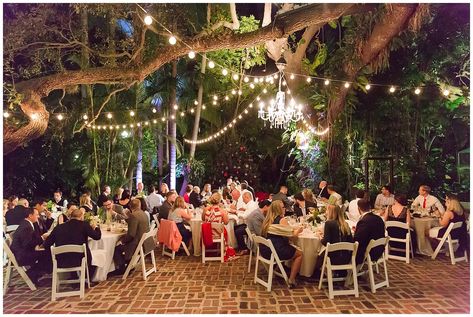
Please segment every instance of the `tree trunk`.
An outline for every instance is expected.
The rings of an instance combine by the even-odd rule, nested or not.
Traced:
[[[197,140],[200,121],[201,110],[202,106],[203,88],[204,74],[205,76],[206,66],[206,54],[204,54],[202,59],[201,66],[201,79],[199,83],[198,96],[198,103],[195,114],[195,118],[192,137],[192,141],[196,141]],[[195,143],[191,143],[190,154],[190,158],[193,159],[195,153],[196,145]]]
[[[147,62],[143,64],[124,67],[120,65],[116,67],[99,67],[90,69],[74,71],[67,71],[16,83],[16,90],[23,95],[21,106],[22,111],[28,116],[33,117],[28,124],[16,130],[11,129],[4,129],[4,155],[10,153],[23,144],[44,134],[48,124],[49,113],[40,99],[48,96],[51,91],[81,84],[108,83],[120,83],[141,82],[150,74],[165,64],[188,53],[189,47],[180,43],[171,47],[167,46],[155,51],[154,56]],[[272,24],[252,32],[244,33],[225,33],[214,36],[210,35],[186,40],[187,44],[197,53],[226,49],[235,49],[253,46],[271,40],[287,36],[310,25],[331,21],[339,17],[354,4],[333,4],[312,4],[278,15]]]
[[[143,157],[142,152],[142,129],[140,126],[138,129],[138,143],[139,141],[138,148],[137,160],[136,171],[136,185],[141,182],[142,182],[142,176],[143,168],[142,161]]]
[[[169,148],[170,166],[170,189],[176,189],[176,143],[177,139],[176,123],[176,110],[174,106],[177,104],[176,91],[177,65],[177,60],[173,60],[171,64],[172,64],[172,82],[171,86],[169,103],[170,109],[171,117],[172,118],[168,119],[169,123],[169,133],[171,140]]]

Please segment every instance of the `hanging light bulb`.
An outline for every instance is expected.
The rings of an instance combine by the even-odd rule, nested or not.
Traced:
[[[165,122],[166,118],[165,120],[165,117],[162,117],[161,120],[163,122]]]
[[[153,113],[156,113],[157,111],[156,107],[155,109],[154,107],[152,110]]]
[[[255,86],[252,82],[250,85],[251,90],[252,89],[256,88],[255,87]]]
[[[131,117],[135,116],[135,112],[134,111],[130,111],[130,116],[133,116]]]
[[[291,94],[291,90],[289,88],[286,92],[287,94]]]
[[[202,109],[205,110],[206,108],[206,106],[204,105],[202,105]]]
[[[242,95],[242,91],[240,90],[238,90],[238,95]]]
[[[88,118],[87,114],[84,114],[82,118],[85,120],[89,119]]]
[[[212,103],[214,104],[212,105],[217,105],[217,101],[214,100]]]
[[[171,115],[171,120],[174,120],[175,119],[175,115]]]
[[[291,81],[292,80],[295,78],[294,74],[291,74],[290,77]]]
[[[4,112],[3,114],[4,118],[9,118],[10,116],[11,115],[7,112]]]
[[[365,87],[366,90],[369,90],[371,87],[370,83],[369,85],[368,83]]]
[[[265,87],[262,92],[265,94],[267,93],[267,89]]]
[[[153,123],[156,124],[157,122],[157,120],[155,119],[153,119]]]
[[[178,109],[178,105],[176,103],[173,107],[174,110],[177,110]]]
[[[62,114],[58,114],[57,117],[58,120],[60,121],[64,119],[63,115]]]
[[[208,65],[209,67],[209,68],[213,69],[215,67],[215,63],[213,61],[209,61]]]
[[[224,99],[227,101],[229,100],[229,97],[227,96],[226,95]]]
[[[421,91],[419,88],[416,88],[414,92],[416,95],[419,95]]]
[[[236,94],[236,90],[233,89],[231,92],[234,96]]]
[[[228,76],[228,70],[226,69],[222,69],[222,75],[226,76],[227,74]]]
[[[140,127],[141,125],[141,123],[137,123],[137,127]]]
[[[253,83],[258,83],[259,81],[259,80],[256,76],[253,81],[255,82]]]
[[[171,45],[175,45],[177,42],[177,41],[176,37],[172,36],[169,38],[169,42]]]
[[[144,18],[144,21],[145,25],[151,25],[153,21],[152,17],[150,15],[146,15]]]
[[[181,112],[180,115],[182,117],[184,117],[185,113],[183,112]]]
[[[350,87],[350,83],[346,82],[345,82],[344,86],[345,88],[349,88]]]
[[[194,108],[191,108],[190,112],[191,110],[191,113],[194,113],[195,109],[194,111]]]
[[[247,83],[249,82],[249,79],[246,75],[244,78],[244,82]]]
[[[395,87],[393,86],[391,86],[389,90],[390,93],[394,93],[395,91]]]
[[[190,59],[194,59],[196,55],[194,51],[190,51],[188,54],[188,56]]]
[[[330,81],[329,80],[325,80],[324,83],[326,86],[330,84]]]
[[[447,89],[445,89],[444,91],[443,89],[443,94],[444,96],[448,96],[450,93],[451,92]]]
[[[253,103],[250,103],[249,106],[249,108],[252,108],[253,107]]]
[[[288,85],[287,84],[286,81],[283,81],[282,84],[284,86]]]
[[[149,124],[148,120],[147,122],[146,120],[145,125],[148,126]]]
[[[219,99],[218,98],[217,95],[214,95],[213,98],[215,101]]]
[[[111,119],[112,118],[112,114],[110,113],[108,113],[107,116],[108,119]]]
[[[232,78],[235,80],[238,80],[239,79],[239,75],[237,74],[233,74]]]
[[[196,99],[194,102],[194,105],[198,105],[198,101]]]
[[[307,77],[306,81],[309,83],[310,83],[312,79],[310,78],[312,77]]]

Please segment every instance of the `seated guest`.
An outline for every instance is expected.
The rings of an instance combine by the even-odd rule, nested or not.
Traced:
[[[327,201],[330,197],[330,196],[329,192],[328,194],[327,181],[322,180],[319,184],[319,187],[320,191],[317,197],[322,199],[323,200]]]
[[[273,195],[272,197],[272,201],[281,200],[284,204],[285,209],[285,213],[290,214],[294,213],[293,212],[291,205],[292,207],[293,202],[290,201],[287,196],[288,190],[287,186],[283,185],[281,185],[278,193]]]
[[[120,200],[122,195],[124,191],[124,189],[120,187],[116,189],[115,194],[113,198],[113,203],[115,204],[119,204],[119,200]]]
[[[130,203],[130,213],[127,219],[128,227],[128,231],[120,240],[118,245],[116,246],[114,254],[114,261],[117,268],[111,275],[122,275],[125,271],[127,266],[130,261],[143,234],[149,231],[149,221],[146,215],[140,208],[140,201],[137,199],[132,199]],[[145,252],[154,248],[154,242],[151,238],[144,242],[144,248]]]
[[[93,214],[93,206],[91,202],[90,196],[87,196],[89,195],[85,193],[83,194],[82,194],[79,200],[80,204],[79,203],[80,208],[84,208],[85,212],[88,212]],[[102,204],[103,206],[103,201]]]
[[[8,207],[9,203],[9,200],[7,199],[3,199],[3,216],[5,217],[6,212],[10,209]]]
[[[298,193],[294,195],[295,204],[294,205],[294,213],[295,213],[297,217],[305,216],[309,214],[310,214],[309,208],[316,208],[317,204],[313,202],[309,201],[306,201],[302,193]]]
[[[258,209],[258,204],[253,199],[253,197],[250,191],[246,190],[242,196],[243,201],[238,210],[236,211],[239,218],[239,224],[234,226],[234,231],[238,246],[237,249],[237,255],[243,255],[249,253],[245,242],[245,237],[247,236],[246,229],[247,225],[244,223],[249,215],[254,211]]]
[[[357,202],[360,214],[360,217],[357,223],[354,236],[354,240],[359,242],[358,250],[356,257],[356,264],[358,265],[363,263],[365,252],[369,243],[372,239],[376,240],[385,236],[385,226],[382,218],[376,215],[372,212],[369,200],[361,199]],[[378,259],[379,257],[384,251],[384,247],[381,246],[376,248],[371,251],[371,255],[373,259]]]
[[[142,182],[138,182],[137,185],[137,193],[135,197],[138,198],[142,197],[146,197],[146,193],[144,191],[144,184]]]
[[[34,284],[38,285],[38,280],[44,272],[48,272],[51,268],[50,253],[45,250],[37,251],[37,247],[41,246],[48,235],[44,233],[42,236],[38,235],[33,225],[38,221],[39,215],[38,211],[32,208],[27,208],[24,219],[19,225],[13,236],[11,247],[10,247],[17,261],[20,266],[31,266],[27,273]]]
[[[224,204],[228,205],[232,204],[233,199],[230,193],[230,189],[226,187],[222,189],[222,197]]]
[[[170,191],[168,186],[165,182],[161,183],[160,188],[160,192],[161,196],[165,197],[168,192]]]
[[[257,236],[261,236],[261,230],[263,222],[267,213],[267,211],[271,203],[269,200],[264,200],[260,202],[259,202],[258,206],[259,208],[250,213],[246,219],[246,223],[248,228],[250,232],[256,234]]]
[[[145,212],[147,211],[149,212],[147,203],[145,197],[141,196],[137,196],[139,197],[134,197],[140,201],[140,209]]]
[[[176,192],[172,191],[171,191],[166,194],[166,199],[163,204],[159,207],[158,220],[163,219],[168,219],[169,212],[172,208],[173,205],[175,201],[178,196]]]
[[[38,211],[39,215],[38,220],[34,225],[38,235],[42,235],[47,232],[48,232],[52,225],[54,221],[52,217],[52,213],[51,212],[47,210],[47,203],[43,200],[45,199],[37,199],[33,204],[33,208]]]
[[[237,183],[233,182],[230,185],[230,194],[232,198],[232,201],[236,203],[239,199],[241,195],[241,193],[239,189],[237,187]]]
[[[460,245],[458,251],[462,251],[468,248],[468,244],[469,240],[467,231],[466,226],[466,218],[465,213],[463,209],[457,196],[453,194],[446,194],[446,210],[442,215],[438,209],[435,211],[435,215],[440,218],[439,225],[441,226],[433,228],[429,230],[429,234],[430,238],[439,238],[443,237],[450,223],[462,222],[462,226],[459,228],[451,231],[450,236],[451,234],[452,239],[458,239]],[[436,239],[430,239],[434,247],[438,246],[439,241]]]
[[[242,190],[245,189],[251,192],[254,198],[255,197],[256,199],[254,200],[257,200],[256,196],[255,195],[255,190],[249,185],[248,181],[244,180],[243,180],[241,184],[241,188]]]
[[[200,207],[202,205],[200,193],[200,189],[198,186],[194,186],[192,191],[189,196],[189,203],[191,204],[196,208]]]
[[[394,204],[394,196],[391,192],[391,190],[390,186],[386,185],[382,187],[381,192],[381,193],[377,195],[375,202],[375,209],[381,209],[385,210],[388,206],[390,206]]]
[[[107,197],[107,198],[108,199],[103,202],[103,207],[106,213],[110,214],[110,218],[120,220],[125,220],[128,218],[129,210],[124,208],[118,204],[114,204],[111,199],[111,198]]]
[[[66,209],[68,204],[67,200],[62,197],[62,193],[61,190],[58,189],[54,192],[53,197],[53,203],[55,207],[56,207],[58,211],[62,211]]]
[[[353,240],[351,230],[348,224],[345,220],[345,216],[340,207],[336,205],[328,205],[326,213],[327,217],[327,221],[325,223],[323,236],[321,242],[325,247],[328,243],[333,244],[341,242],[352,242]],[[332,264],[339,265],[345,264],[349,262],[351,256],[351,252],[344,250],[346,251],[337,251],[329,253],[330,259]]]
[[[77,204],[74,202],[70,202],[67,206],[67,210],[58,216],[58,224],[61,224],[68,221],[70,219],[70,215],[73,210],[78,209]]]
[[[156,187],[152,184],[149,188],[149,193],[146,199],[149,210],[151,214],[157,213],[157,209],[154,209],[160,207],[163,203],[165,199],[158,192],[157,194]]]
[[[406,223],[410,226],[411,217],[408,208],[406,207],[408,203],[407,200],[406,195],[402,194],[397,194],[394,198],[394,204],[387,207],[383,217],[385,221],[397,221],[401,222]],[[408,230],[396,227],[390,227],[386,229],[389,237],[396,238],[405,239]],[[394,248],[405,248],[405,244],[400,242],[390,241],[389,245]],[[411,236],[412,241],[416,240],[412,238],[414,233],[412,231]]]
[[[104,185],[103,187],[102,185],[101,193],[98,198],[97,201],[97,205],[98,207],[102,207],[104,202],[105,202],[110,195],[111,193],[111,189],[109,185]]]
[[[302,194],[306,202],[311,202],[315,204],[316,204],[316,199],[311,189],[305,188],[304,190],[303,188]]]
[[[209,200],[210,205],[205,208],[204,207],[204,212],[202,214],[202,221],[206,222],[210,222],[221,223],[227,224],[229,220],[227,212],[223,209],[220,205],[222,199],[221,195],[217,192],[212,194],[211,198]]]
[[[186,187],[186,191],[184,195],[183,194],[184,201],[188,204],[190,203],[189,198],[190,200],[190,194],[191,194],[193,190],[193,186],[189,184]]]
[[[98,213],[98,208],[99,208],[97,204],[93,199],[92,201],[92,193],[90,189],[86,188],[84,191],[84,195],[85,193],[88,197],[89,202],[90,200],[90,205],[92,206],[91,210],[92,209],[91,213],[94,215],[97,215]]]
[[[170,212],[167,219],[176,222],[177,227],[182,237],[182,241],[187,245],[192,237],[192,232],[185,227],[184,221],[190,221],[192,218],[192,214],[188,210],[185,202],[182,197],[177,197]]]
[[[100,228],[94,221],[90,224],[84,221],[85,208],[79,208],[72,211],[70,215],[70,220],[55,227],[44,243],[44,247],[49,250],[51,246],[76,245],[86,244],[87,262],[89,273],[89,279],[91,280],[95,272],[96,266],[92,266],[92,256],[88,244],[88,239],[89,237],[95,240],[101,240],[101,233]],[[63,268],[76,267],[81,265],[83,255],[76,253],[65,253],[57,255],[58,267]]]
[[[278,256],[281,261],[289,260],[293,260],[291,267],[291,270],[289,278],[289,288],[293,288],[297,286],[296,281],[296,276],[300,269],[302,262],[302,252],[290,244],[289,243],[289,237],[296,237],[302,232],[303,228],[301,227],[293,230],[289,225],[287,219],[284,218],[284,209],[279,201],[274,201],[270,206],[262,226],[262,236],[270,240],[271,241]],[[261,244],[260,249],[261,254],[264,258],[269,259],[271,255],[270,249]],[[278,233],[283,233],[284,231],[285,235],[281,235]]]
[[[337,193],[334,186],[332,185],[328,185],[327,188],[327,190],[330,195],[329,199],[328,200],[328,204],[336,205],[340,206],[343,204],[342,197],[339,193]]]
[[[5,215],[6,224],[9,226],[12,225],[18,225],[24,221],[27,212],[27,208],[22,205],[16,205],[14,208],[9,210]]]
[[[131,195],[129,190],[127,189],[125,189],[122,194],[121,199],[120,198],[118,203],[124,208],[129,209],[130,209],[130,205],[129,204],[131,199]]]
[[[18,205],[21,206],[26,207],[24,208],[29,208],[29,203],[27,199],[25,198],[20,198],[18,201]]]
[[[211,184],[207,184],[209,183],[205,184],[203,188],[201,193],[200,194],[202,200],[206,200],[207,198],[211,196],[212,192],[211,188]]]
[[[431,189],[429,186],[425,185],[421,185],[419,188],[419,196],[416,197],[412,204],[412,209],[418,208],[427,209],[425,210],[438,209],[442,215],[445,211],[445,210],[443,206],[437,198],[431,195],[430,196]]]
[[[14,195],[13,195],[8,198],[9,202],[9,204],[8,209],[10,210],[17,206],[18,204],[18,200],[19,200],[18,196]]]
[[[348,219],[352,221],[357,222],[359,219],[360,215],[357,202],[361,199],[364,199],[366,194],[367,193],[363,190],[359,189],[356,192],[356,198],[351,201],[350,202],[348,208]]]

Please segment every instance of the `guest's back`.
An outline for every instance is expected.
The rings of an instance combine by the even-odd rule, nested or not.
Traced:
[[[356,260],[357,265],[363,262],[365,252],[369,243],[372,239],[375,240],[381,238],[385,236],[385,227],[383,219],[379,216],[372,213],[372,212],[366,212],[360,219],[357,224],[354,236],[354,240],[359,242],[358,250]],[[373,259],[377,259],[381,255],[385,248],[379,247],[372,250],[371,255]]]

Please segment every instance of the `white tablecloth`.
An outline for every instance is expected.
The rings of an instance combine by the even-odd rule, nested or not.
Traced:
[[[314,272],[320,249],[322,246],[320,239],[309,229],[305,229],[298,237],[295,241],[296,245],[302,249],[303,254],[301,267],[299,273],[301,276],[310,277]]]
[[[201,211],[197,211],[195,215],[190,222],[192,234],[193,247],[194,251],[194,256],[201,256],[201,229],[202,231],[201,223],[202,225]],[[228,245],[234,248],[238,245],[237,244],[236,239],[234,231],[234,225],[238,218],[233,215],[229,215],[229,223],[225,226],[227,231],[228,237]]]
[[[98,266],[92,280],[98,282],[103,281],[107,279],[107,274],[115,270],[115,266],[113,261],[113,257],[115,246],[118,241],[125,233],[123,232],[114,232],[103,230],[101,230],[102,236],[100,240],[89,240],[88,244],[92,254],[92,264]]]
[[[417,245],[417,253],[428,256],[430,256],[433,254],[433,250],[431,244],[429,240],[429,229],[439,225],[437,218],[428,217],[424,217],[420,218],[413,217],[410,222],[413,223],[413,226],[416,233]]]

